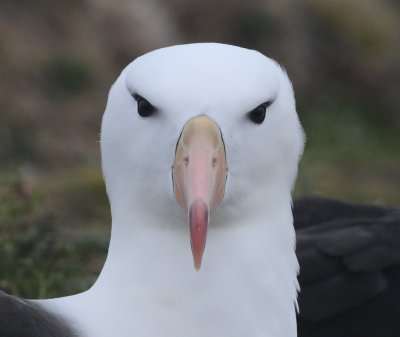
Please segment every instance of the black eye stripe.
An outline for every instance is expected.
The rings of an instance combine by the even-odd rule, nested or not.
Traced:
[[[273,101],[272,100],[270,101],[264,102],[248,113],[248,116],[251,121],[257,124],[262,124],[265,119],[266,113],[266,109],[271,105]]]
[[[138,114],[142,117],[148,117],[152,115],[156,112],[156,109],[151,103],[141,96],[137,94],[133,94],[134,99],[137,101],[137,110]]]

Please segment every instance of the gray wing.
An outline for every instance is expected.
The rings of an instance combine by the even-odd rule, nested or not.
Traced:
[[[35,303],[10,295],[0,291],[0,336],[3,337],[78,337],[69,326],[59,317],[54,314],[48,312]]]
[[[307,196],[294,200],[293,211],[296,229],[300,229],[328,222],[329,221],[342,219],[352,219],[361,217],[370,219],[384,216],[391,212],[396,211],[396,208],[392,208],[373,205],[367,205],[351,203],[325,198],[313,196]]]
[[[346,336],[400,336],[400,209],[349,204],[328,199],[314,198],[306,198],[294,203],[294,214],[296,227],[296,213],[298,222],[296,229],[297,243],[297,252],[301,269],[299,279],[301,290],[299,297],[300,312],[299,317],[299,336],[333,336],[346,330]]]

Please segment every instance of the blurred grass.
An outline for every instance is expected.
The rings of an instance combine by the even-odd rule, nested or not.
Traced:
[[[21,176],[15,175],[10,175],[1,179],[0,206],[0,288],[10,293],[29,298],[45,298],[73,294],[87,289],[95,280],[105,257],[108,246],[108,235],[102,235],[103,230],[94,230],[90,223],[82,225],[94,217],[95,209],[91,208],[92,202],[96,200],[98,190],[93,188],[93,184],[81,184],[78,193],[75,185],[70,189],[66,189],[67,194],[63,203],[67,205],[71,201],[69,213],[74,214],[73,219],[66,215],[66,209],[55,208],[58,202],[51,198],[31,189]],[[76,216],[76,197],[80,194],[79,201],[86,205],[90,212],[80,213]],[[76,226],[83,226],[79,230]]]
[[[92,80],[92,76],[88,62],[75,56],[76,57],[66,57],[60,56],[50,60],[45,67],[45,71],[50,88],[55,88],[64,93],[72,95],[75,94],[82,94],[90,85]]]
[[[396,205],[400,204],[400,174],[399,170],[400,164],[399,138],[397,124],[385,122],[377,107],[369,106],[364,102],[340,102],[311,107],[301,117],[307,138],[305,152],[301,162],[296,195],[313,193],[357,202],[375,202]]]

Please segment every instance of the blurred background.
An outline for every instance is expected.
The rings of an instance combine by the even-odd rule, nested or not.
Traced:
[[[215,41],[256,49],[275,59],[285,67],[294,85],[299,115],[307,135],[306,149],[301,165],[295,195],[316,194],[352,201],[396,205],[400,203],[400,2],[396,0],[309,0],[305,1],[273,0],[263,1],[227,0],[82,0],[1,0],[0,8],[0,289],[25,297],[47,297],[67,295],[87,289],[94,281],[103,264],[108,246],[110,217],[100,169],[99,136],[100,124],[109,88],[124,67],[136,57],[154,49],[174,44]]]

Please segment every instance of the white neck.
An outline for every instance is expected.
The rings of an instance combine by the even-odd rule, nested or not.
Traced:
[[[262,223],[252,220],[260,217],[260,213],[247,219],[245,226],[230,220],[230,225],[217,225],[223,222],[224,207],[230,207],[229,202],[214,216],[215,226],[212,217],[202,267],[197,273],[194,268],[191,255],[188,230],[181,212],[172,210],[167,224],[154,223],[155,218],[137,209],[131,213],[113,214],[113,229],[109,252],[106,263],[96,284],[88,292],[78,295],[80,310],[71,305],[71,316],[89,337],[110,336],[129,336],[202,337],[244,337],[296,337],[295,313],[297,261],[294,251],[294,235],[290,207],[290,195],[280,199],[263,200],[268,207],[260,208]],[[88,310],[93,319],[86,318]],[[171,221],[178,225],[170,226]],[[82,318],[82,309],[86,317]]]

